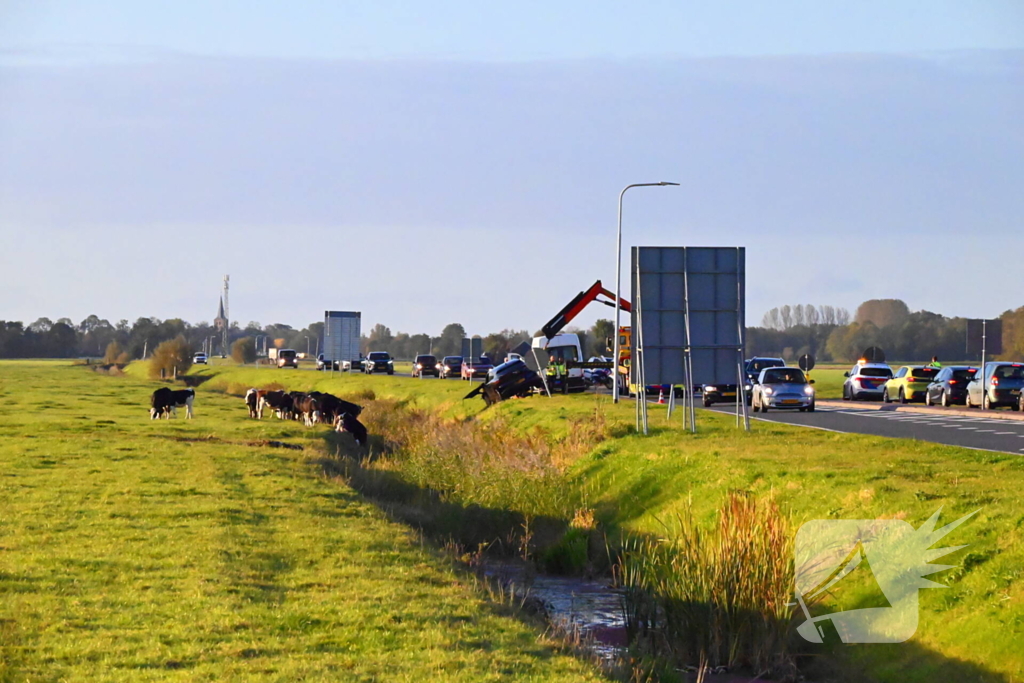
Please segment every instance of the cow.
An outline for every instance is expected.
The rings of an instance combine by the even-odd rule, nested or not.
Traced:
[[[248,408],[250,418],[258,419],[261,418],[260,404],[262,396],[265,392],[251,387],[246,393],[245,398],[245,402]]]
[[[165,414],[169,420],[171,416],[176,416],[176,408],[184,406],[186,410],[187,419],[193,419],[193,403],[195,395],[195,389],[173,390],[167,387],[161,387],[153,392],[151,398],[150,419],[158,419]]]
[[[347,432],[351,434],[358,445],[363,446],[367,444],[368,440],[368,436],[366,428],[360,421],[350,414],[346,412],[337,417],[335,423],[335,430],[340,433]]]
[[[293,400],[291,396],[283,391],[271,391],[264,394],[259,405],[259,414],[262,418],[263,409],[268,406],[274,410],[276,415],[281,419],[290,419],[293,408]]]
[[[348,413],[354,417],[358,417],[362,411],[362,407],[358,405],[343,400],[331,394],[318,392],[310,392],[309,396],[317,399],[320,405],[321,419],[324,423],[334,424],[339,416],[344,413]]]
[[[319,407],[319,403],[316,398],[309,396],[303,396],[302,398],[295,400],[294,405],[295,415],[301,415],[305,426],[312,427],[321,420],[321,413]]]

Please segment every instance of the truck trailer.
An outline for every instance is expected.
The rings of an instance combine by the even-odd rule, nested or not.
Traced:
[[[325,311],[324,332],[322,361],[317,364],[324,369],[337,369],[343,371],[362,370],[362,360],[360,352],[361,318],[361,312],[341,311]]]

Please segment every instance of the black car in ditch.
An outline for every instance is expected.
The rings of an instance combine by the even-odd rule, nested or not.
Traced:
[[[389,375],[394,375],[394,366],[392,360],[387,352],[370,352],[365,360],[363,364],[363,369],[366,374],[372,374],[378,372],[385,372]]]
[[[481,395],[488,406],[501,401],[516,397],[524,397],[529,395],[535,390],[543,389],[543,383],[539,375],[528,367],[525,362],[519,359],[514,359],[494,367],[492,376],[488,381],[473,389],[465,398],[471,398],[477,395]]]

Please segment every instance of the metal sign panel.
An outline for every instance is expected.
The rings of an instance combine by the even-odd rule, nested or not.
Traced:
[[[339,361],[354,360],[359,358],[361,329],[360,331],[361,317],[360,312],[344,311],[325,311],[324,332],[322,350],[326,360]]]
[[[461,355],[464,359],[471,360],[478,360],[483,352],[483,339],[478,336],[470,338],[463,338],[461,346]]]
[[[646,384],[685,384],[686,350],[690,350],[694,384],[737,383],[737,368],[745,335],[745,250],[741,247],[632,247],[632,358],[637,358],[637,349],[642,348]]]
[[[967,329],[966,354],[981,354],[983,347],[987,355],[997,355],[1003,353],[1002,340],[1002,319],[985,320],[981,319],[967,319]]]

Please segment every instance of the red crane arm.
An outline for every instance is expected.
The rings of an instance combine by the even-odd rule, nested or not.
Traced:
[[[586,306],[595,301],[614,308],[615,295],[603,287],[602,282],[599,280],[586,291],[582,291],[574,298],[542,328],[543,334],[549,339],[555,336],[579,314]],[[631,305],[629,301],[620,298],[620,308],[627,312],[631,312]],[[601,294],[607,297],[610,301],[600,299]]]

